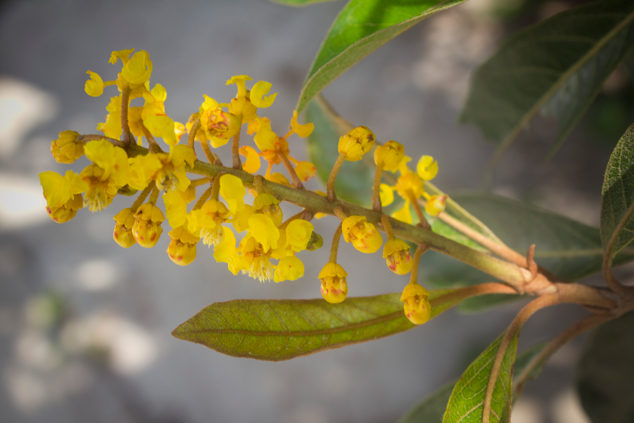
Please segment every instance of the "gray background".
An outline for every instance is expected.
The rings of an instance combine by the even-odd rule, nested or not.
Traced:
[[[44,170],[66,171],[69,167],[55,163],[49,152],[50,141],[66,128],[90,134],[104,117],[109,95],[117,95],[112,87],[100,98],[90,98],[82,91],[88,69],[112,80],[118,68],[107,63],[111,51],[131,47],[148,50],[155,65],[151,81],[167,87],[167,114],[184,123],[201,103],[203,93],[226,102],[236,90],[223,84],[231,75],[244,74],[271,82],[278,96],[274,106],[266,110],[275,130],[284,133],[312,59],[343,2],[326,3],[307,8],[289,8],[264,1],[95,2],[71,1],[9,2],[0,7],[0,372],[0,422],[391,422],[436,388],[459,376],[471,359],[502,332],[520,305],[510,305],[471,317],[448,312],[430,324],[390,338],[279,363],[232,358],[170,337],[171,330],[210,303],[241,298],[319,298],[318,272],[327,259],[328,248],[301,256],[306,265],[306,277],[294,282],[261,284],[247,277],[232,277],[224,264],[216,264],[210,251],[200,244],[197,261],[185,268],[176,266],[166,257],[167,232],[154,249],[121,249],[112,241],[113,215],[132,201],[119,198],[101,214],[82,210],[74,220],[62,226],[51,222],[45,213],[37,175]],[[475,189],[493,149],[474,128],[455,124],[474,67],[491,54],[505,33],[505,26],[490,18],[491,1],[474,0],[427,20],[369,56],[326,89],[324,95],[341,114],[356,125],[369,125],[381,140],[395,139],[403,143],[411,156],[432,155],[441,163],[437,184],[445,190]],[[552,162],[543,162],[554,133],[553,123],[537,121],[508,153],[496,177],[495,192],[526,199],[594,225],[598,223],[600,185],[610,149],[594,142],[579,128]],[[584,422],[572,391],[572,366],[581,344],[576,342],[558,352],[539,380],[528,387],[517,407],[513,422]],[[350,296],[371,295],[400,291],[408,279],[391,275],[379,255],[363,256],[344,244],[340,260],[348,271]],[[538,314],[525,327],[520,348],[548,339],[585,313],[577,307],[564,306]],[[315,222],[316,230],[329,240],[334,229],[334,218]],[[298,159],[307,158],[303,141],[294,137],[290,149]],[[545,17],[564,3],[550,1],[537,14]],[[70,167],[78,172],[86,164],[81,160]]]

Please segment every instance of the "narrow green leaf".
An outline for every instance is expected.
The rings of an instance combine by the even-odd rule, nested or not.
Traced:
[[[538,264],[564,280],[575,281],[601,270],[603,253],[600,234],[598,229],[532,205],[489,194],[459,194],[452,197],[479,219],[495,233],[510,247],[520,252],[527,251],[531,244],[536,244],[535,259]],[[489,281],[491,277],[449,258],[438,259],[439,254],[426,254],[421,261],[421,270],[437,286],[445,288]],[[619,264],[634,260],[634,252],[625,249],[616,259],[615,263]]]
[[[464,123],[475,123],[489,140],[500,145],[500,153],[512,143],[521,131],[536,114],[558,120],[558,136],[552,154],[585,112],[600,90],[605,80],[634,47],[634,3],[630,0],[601,0],[565,11],[519,32],[505,41],[496,53],[477,70],[473,78],[469,95],[460,119]]]
[[[288,6],[292,6],[299,7],[307,6],[319,3],[335,1],[336,0],[271,0],[272,2]]]
[[[601,240],[605,249],[623,218],[628,219],[618,234],[612,247],[612,255],[616,254],[634,239],[634,220],[631,216],[634,203],[634,125],[632,125],[621,138],[613,151],[607,166],[602,191],[601,224]],[[626,217],[629,213],[630,218]]]
[[[227,355],[271,361],[281,361],[325,350],[377,339],[405,331],[415,327],[404,315],[399,292],[380,296],[349,298],[341,304],[330,304],[322,299],[306,300],[238,300],[212,304],[175,329],[172,333],[175,338],[201,344]],[[453,290],[430,290],[433,318],[461,301],[456,299],[445,301],[439,298]]]
[[[442,387],[433,394],[409,410],[397,423],[441,423],[444,413],[457,380]],[[534,356],[536,356],[543,348],[545,344],[538,344],[525,351],[516,358],[514,369],[514,375],[519,375]],[[541,368],[539,368],[532,374],[534,379],[541,369]]]
[[[353,128],[351,124],[339,116],[322,97],[318,96],[307,107],[306,120],[315,124],[314,132],[308,137],[308,150],[311,162],[315,165],[318,177],[325,185],[337,157],[339,138]],[[335,184],[335,190],[338,197],[345,201],[364,206],[371,206],[372,188],[375,168],[364,159],[356,162],[346,161],[339,172]]]
[[[577,371],[577,387],[583,407],[593,423],[630,423],[634,421],[634,345],[634,313],[631,312],[600,327],[584,352],[578,364]]]
[[[492,376],[492,370],[496,355],[501,345],[504,334],[497,339],[469,366],[455,386],[449,400],[442,423],[480,423],[482,419],[484,401],[488,383]],[[495,385],[492,397],[490,419],[491,423],[509,422],[512,400],[512,382],[513,368],[517,347],[518,336],[516,335],[512,339],[505,353],[499,373],[495,379]]]
[[[396,2],[388,0],[351,0],[343,9],[333,23],[316,57],[304,83],[296,109],[300,113],[308,104],[310,100],[326,86],[353,65],[367,55],[390,40],[434,13],[463,2],[465,0],[409,0]]]

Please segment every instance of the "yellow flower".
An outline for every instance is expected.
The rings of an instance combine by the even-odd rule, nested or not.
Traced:
[[[214,148],[219,147],[227,143],[229,139],[235,135],[240,130],[241,118],[233,113],[223,111],[219,106],[217,102],[208,96],[204,96],[205,100],[200,108],[200,120],[202,132],[211,143]]]
[[[316,175],[316,169],[315,165],[310,162],[306,161],[302,161],[296,165],[295,170],[299,178],[303,182],[305,182]]]
[[[338,152],[345,155],[346,160],[351,161],[356,161],[361,160],[362,156],[372,148],[375,138],[375,136],[371,130],[364,126],[360,126],[351,130],[351,131],[339,138]]]
[[[365,216],[349,216],[342,222],[342,231],[345,242],[351,242],[357,250],[364,253],[373,253],[377,251],[382,244],[382,238],[380,234],[376,229],[373,224],[368,222]]]
[[[146,188],[155,175],[163,166],[161,161],[156,154],[149,153],[145,155],[140,155],[129,159],[130,176],[128,183],[129,186],[137,190],[142,190]]]
[[[72,219],[76,214],[77,210],[81,208],[83,202],[81,193],[88,188],[87,184],[75,173],[69,170],[64,176],[52,171],[44,172],[40,174],[40,182],[43,188],[43,194],[47,202],[47,213],[54,222],[63,223]]]
[[[116,222],[113,234],[114,241],[123,248],[129,248],[137,242],[132,234],[132,230],[135,220],[134,214],[130,208],[125,208],[115,215],[114,218]]]
[[[238,250],[242,258],[243,273],[247,273],[250,277],[258,279],[261,282],[268,281],[274,277],[275,266],[270,261],[272,250],[265,251],[261,243],[258,242],[251,234],[247,234],[240,243]],[[265,217],[267,216],[259,215]]]
[[[221,242],[215,245],[213,257],[218,263],[222,262],[227,263],[230,271],[235,275],[247,266],[246,264],[238,252],[236,245],[236,238],[230,228],[226,227],[221,227],[223,233]]]
[[[438,163],[431,156],[425,155],[419,159],[417,166],[417,172],[420,177],[424,180],[428,181],[432,179],[437,175],[438,171]]]
[[[293,256],[289,256],[281,259],[278,264],[275,268],[274,278],[274,282],[280,282],[288,280],[292,281],[296,280],[300,278],[304,275],[304,265],[301,260]]]
[[[210,199],[198,210],[192,211],[188,217],[188,230],[192,233],[199,232],[200,236],[203,240],[203,244],[208,245],[216,245],[222,241],[223,234],[222,225],[230,218],[230,213],[226,206],[218,200]]]
[[[295,252],[298,252],[307,249],[308,244],[311,239],[312,234],[314,230],[314,226],[309,222],[302,219],[296,219],[291,221],[286,228],[286,243],[288,248]]]
[[[166,214],[169,224],[173,228],[177,228],[185,224],[187,220],[187,202],[180,191],[171,191],[162,196],[165,206]]]
[[[380,184],[380,199],[382,206],[386,206],[391,204],[394,200],[394,188],[386,184],[381,183],[383,184]]]
[[[276,143],[279,137],[271,128],[270,120],[267,118],[261,118],[257,117],[254,122],[257,122],[257,125],[249,125],[251,131],[252,128],[256,133],[254,137],[254,141],[259,149],[263,152],[276,149],[275,143]]]
[[[77,159],[84,155],[84,142],[78,141],[79,133],[68,130],[59,133],[59,138],[51,142],[51,152],[56,161],[60,163],[72,163]]]
[[[187,266],[195,260],[197,251],[196,245],[199,240],[199,238],[187,231],[186,225],[184,225],[171,230],[169,233],[171,240],[167,250],[168,255],[173,262],[181,266]]]
[[[156,84],[151,91],[142,93],[145,103],[142,109],[142,123],[153,136],[162,138],[169,146],[175,146],[179,141],[180,135],[177,136],[177,125],[183,125],[173,121],[173,119],[166,115],[165,110],[164,102],[167,96],[165,88],[160,84]]]
[[[162,232],[161,224],[166,219],[160,209],[153,204],[147,203],[138,208],[135,214],[135,219],[132,230],[132,234],[139,245],[145,248],[151,248],[155,246],[159,239]]]
[[[243,170],[248,172],[254,174],[258,171],[261,165],[260,159],[258,154],[256,150],[249,146],[243,146],[239,148],[239,153],[247,159],[242,165]]]
[[[375,164],[378,166],[383,166],[383,169],[393,172],[397,171],[404,156],[404,149],[403,145],[395,141],[391,140],[384,145],[378,146],[375,150],[374,156]]]
[[[151,75],[153,66],[152,62],[149,57],[149,54],[145,51],[139,51],[132,56],[124,65],[122,72],[122,76],[127,82],[133,86],[136,85],[142,85],[147,81],[148,81]]]
[[[133,135],[137,137],[139,145],[141,145],[141,137],[145,136],[143,129],[144,125],[142,116],[144,107],[129,107],[128,112],[128,122],[129,128]]]
[[[413,223],[410,207],[410,203],[409,200],[405,200],[404,206],[399,210],[393,213],[392,216],[393,217],[398,220],[402,221],[406,223],[411,224]]]
[[[257,213],[249,217],[248,220],[249,233],[257,242],[261,244],[264,252],[268,252],[272,248],[274,249],[278,247],[278,241],[280,237],[280,231],[269,216]]]
[[[233,175],[227,174],[221,176],[219,181],[220,185],[220,194],[225,200],[232,215],[234,215],[244,207],[244,197],[246,193],[246,189],[245,189],[241,179]]]
[[[242,209],[238,213],[233,214],[232,223],[236,231],[240,233],[248,229],[248,221],[249,217],[255,213],[253,206],[246,204],[244,204]]]
[[[104,83],[101,77],[96,73],[89,70],[86,73],[90,75],[90,79],[85,83],[85,92],[90,96],[95,97],[99,97],[103,92],[104,87]]]
[[[385,258],[387,266],[395,273],[399,275],[407,274],[412,269],[413,263],[408,244],[403,240],[396,238],[392,238],[386,242],[383,251],[383,258]]]
[[[133,53],[135,49],[133,48],[134,49],[129,49],[117,51],[113,51],[111,54],[109,61],[110,64],[116,64],[117,60],[121,60],[124,65],[129,61],[129,56]]]
[[[106,122],[97,124],[97,130],[101,131],[108,137],[116,139],[119,139],[122,134],[121,117],[121,95],[116,97],[111,97],[110,102],[106,109],[109,113],[106,117]]]
[[[428,300],[429,292],[421,286],[417,284],[408,284],[403,291],[401,298],[401,300],[404,304],[404,312],[407,318],[414,324],[418,325],[423,324],[428,321],[431,316],[431,306]]]
[[[298,124],[298,115],[296,110],[293,111],[293,116],[291,120],[291,127],[292,131],[296,133],[299,137],[304,138],[308,137],[312,133],[314,129],[314,123]]]
[[[186,191],[191,182],[187,177],[185,169],[186,165],[193,167],[196,157],[192,148],[186,145],[177,145],[170,147],[170,155],[163,153],[156,153],[157,158],[162,162],[162,168],[158,170],[154,177],[158,188],[167,192],[176,190],[181,191]]]
[[[273,103],[277,94],[277,93],[264,97],[271,90],[272,84],[268,82],[264,81],[257,81],[252,88],[250,94],[250,99],[253,105],[259,108],[265,108],[270,107]]]
[[[279,226],[282,222],[283,218],[283,214],[281,209],[279,205],[279,200],[270,194],[263,193],[258,195],[255,199],[253,205],[254,211],[257,213],[261,213],[270,217],[272,220],[275,226]]]
[[[437,196],[432,196],[428,198],[427,203],[425,207],[425,211],[432,216],[437,216],[444,211],[447,195]]]
[[[84,149],[87,158],[103,170],[102,180],[109,179],[116,185],[120,187],[128,183],[129,177],[129,171],[128,156],[123,148],[117,147],[104,139],[97,141],[91,141],[87,143]]]
[[[126,152],[121,148],[114,146],[106,140],[88,142],[84,149],[87,158],[94,163],[83,169],[80,175],[81,179],[88,184],[88,188],[84,197],[84,205],[88,207],[92,212],[101,210],[109,205],[119,189],[128,183],[129,179],[129,171],[128,158]]]
[[[248,96],[248,92],[246,88],[246,81],[250,81],[253,79],[246,75],[237,75],[230,78],[226,83],[226,85],[236,84],[238,89],[237,98],[244,97]]]
[[[341,265],[330,262],[323,267],[318,276],[321,282],[321,292],[324,299],[330,303],[340,303],[344,301],[347,295],[348,289],[346,279],[347,273]]]

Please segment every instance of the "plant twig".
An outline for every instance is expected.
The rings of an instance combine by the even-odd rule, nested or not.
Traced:
[[[206,140],[200,143],[207,161],[211,164],[215,164],[216,163],[216,159],[209,146],[207,141]]]
[[[304,187],[296,172],[294,168],[286,155],[283,151],[278,151],[277,154],[286,168],[290,175],[294,183],[296,188],[301,189]]]
[[[138,208],[142,205],[144,201],[156,186],[155,182],[152,179],[148,185],[139,195],[135,200],[131,206],[130,209],[131,209],[133,213],[137,211]]]
[[[121,94],[121,100],[120,115],[123,137],[123,142],[125,145],[129,145],[131,141],[130,131],[128,121],[128,109],[130,98],[130,88],[123,88]]]
[[[381,211],[382,207],[380,196],[380,188],[381,178],[383,171],[383,165],[381,164],[376,167],[374,179],[373,184],[373,195],[372,199],[373,205],[373,209],[377,211]]]
[[[200,119],[197,119],[192,125],[189,132],[188,137],[188,146],[194,149],[195,143],[195,138],[197,134],[197,133],[201,127],[201,124]],[[204,142],[206,143],[206,139]]]
[[[331,248],[329,261],[333,263],[336,263],[337,256],[340,240],[342,233],[342,223],[340,223],[337,228],[333,236],[333,238]]]
[[[413,262],[412,269],[410,275],[410,284],[416,284],[418,277],[418,271],[420,259],[425,252],[429,249],[428,245],[424,243],[418,245],[413,258]]]

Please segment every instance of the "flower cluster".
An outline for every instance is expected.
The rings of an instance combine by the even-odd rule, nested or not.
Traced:
[[[109,99],[105,121],[96,126],[104,135],[82,135],[73,131],[63,131],[51,145],[51,154],[59,163],[72,163],[84,156],[90,162],[79,174],[68,170],[64,176],[54,172],[43,172],[40,177],[49,216],[57,223],[69,222],[83,206],[94,212],[110,206],[116,194],[137,195],[133,203],[116,214],[113,238],[121,247],[129,248],[136,244],[145,248],[155,247],[163,233],[165,220],[170,227],[167,254],[174,263],[184,266],[195,261],[199,242],[212,248],[215,261],[226,263],[233,275],[241,272],[261,281],[292,281],[304,276],[304,264],[298,256],[302,251],[320,248],[323,242],[310,220],[324,216],[323,210],[305,210],[285,220],[278,198],[262,188],[262,179],[300,189],[306,181],[316,175],[313,163],[296,160],[290,153],[289,138],[294,134],[303,138],[310,136],[314,128],[313,123],[299,124],[297,112],[293,112],[288,131],[283,137],[273,131],[270,120],[258,113],[274,104],[276,94],[270,94],[272,84],[260,80],[247,89],[248,75],[231,77],[226,83],[237,87],[236,97],[223,104],[205,95],[197,111],[183,125],[170,117],[165,112],[166,89],[159,84],[149,85],[153,67],[148,52],[131,50],[113,51],[109,63],[122,65],[116,79],[104,82],[99,74],[88,70],[90,78],[85,84],[85,92],[92,97],[102,96],[106,87],[116,86],[119,94]],[[425,211],[435,217],[444,210],[445,196],[431,196],[424,191],[424,183],[436,175],[439,165],[429,156],[422,156],[415,172],[409,170],[403,146],[394,140],[375,147],[374,155],[377,171],[375,186],[375,208],[390,204],[396,190],[406,205],[392,216],[411,224],[410,204],[418,207],[418,200],[425,201]],[[347,271],[335,260],[340,237],[367,255],[377,252],[384,242],[376,226],[364,216],[347,215],[340,209],[335,210],[342,222],[333,239],[330,259],[319,274],[322,296],[332,304],[344,301],[348,293]],[[334,180],[343,161],[358,161],[375,146],[375,134],[361,125],[339,138],[339,156],[329,179],[326,193],[316,192],[335,201]],[[416,264],[407,243],[393,235],[387,216],[383,215],[382,228],[389,235],[382,252],[388,266],[396,275],[408,274]],[[402,299],[406,316],[415,324],[422,324],[431,316],[426,291],[413,281],[405,288]],[[197,167],[196,143],[217,170],[191,181],[187,175]],[[231,142],[233,167],[224,167],[213,150]],[[379,184],[383,170],[402,174],[394,186]],[[245,185],[245,172],[255,174],[261,168],[261,158],[269,163],[263,176],[256,175],[253,184]],[[239,145],[242,125],[253,138],[253,145]],[[273,170],[273,165],[282,165],[290,178]],[[244,202],[248,191],[255,197],[251,205]],[[187,143],[179,143],[186,133]],[[196,192],[198,187],[205,188],[201,194]],[[161,147],[158,137],[166,144]]]

